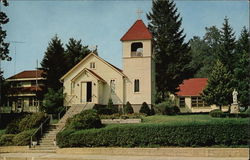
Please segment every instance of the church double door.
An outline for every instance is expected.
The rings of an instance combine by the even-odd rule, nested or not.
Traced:
[[[81,102],[84,103],[88,102],[92,102],[92,82],[82,82],[81,85]]]

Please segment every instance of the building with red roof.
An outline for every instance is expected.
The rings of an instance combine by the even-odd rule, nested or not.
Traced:
[[[179,90],[180,91],[176,92],[177,103],[182,113],[183,112],[209,112],[214,109],[219,108],[214,105],[207,105],[203,99],[202,100],[202,95],[203,91],[206,87],[208,82],[208,78],[193,78],[185,80],[184,80],[182,84],[179,85]],[[226,108],[222,109],[224,110],[228,109]]]
[[[16,111],[23,112],[21,111],[28,112],[35,112],[39,111],[39,107],[42,105],[42,101],[41,97],[44,86],[44,84],[45,78],[43,77],[44,71],[42,70],[27,70],[16,74],[6,79],[6,80],[9,84],[10,88],[8,91],[7,100],[8,98],[7,103],[6,105],[11,107],[11,110],[15,112]]]

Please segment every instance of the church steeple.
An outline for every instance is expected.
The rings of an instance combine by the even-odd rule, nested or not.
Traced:
[[[154,74],[154,63],[152,60],[152,35],[148,29],[145,25],[142,20],[138,19],[123,36],[120,40],[122,41],[123,59],[123,69],[124,73],[127,77],[126,82],[126,94],[125,92],[126,97],[123,102],[129,101],[133,107],[139,108],[141,103],[145,102],[150,105],[154,103]]]
[[[152,39],[152,35],[149,31],[147,27],[145,25],[142,20],[141,21],[140,19],[136,21],[132,26],[124,35],[120,40],[122,41],[126,41],[141,40],[150,40]]]

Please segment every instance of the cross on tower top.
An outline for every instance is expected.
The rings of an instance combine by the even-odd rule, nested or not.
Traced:
[[[141,19],[141,14],[144,12],[142,11],[143,10],[137,9],[136,13],[138,14],[138,19]]]

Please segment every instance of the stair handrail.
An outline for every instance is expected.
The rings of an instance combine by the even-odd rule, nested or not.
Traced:
[[[65,127],[64,125],[58,132],[58,133],[62,131]],[[87,108],[85,107],[89,104],[88,103],[87,101],[83,108],[84,111],[84,108]],[[56,142],[57,137],[57,135],[55,140]],[[75,107],[74,111],[76,109]]]
[[[67,112],[69,106],[65,105],[67,106],[63,106],[63,107],[59,113],[58,114],[58,120],[59,120],[63,117],[60,115],[64,112],[63,111],[67,110],[65,111]],[[67,104],[73,100],[73,98],[77,95],[71,95],[71,97],[69,101],[66,101],[66,105]]]
[[[65,100],[67,105],[66,105],[67,107],[68,103],[72,101],[75,96],[76,98],[76,95],[69,95],[67,96],[71,96],[68,102],[65,98]]]
[[[58,116],[58,121],[64,116],[61,116],[64,111],[66,111],[65,114],[67,111],[69,106],[63,106],[63,107],[59,113],[58,112],[57,118]]]
[[[29,147],[30,149],[33,144],[33,139],[35,135],[36,137],[36,135],[39,131],[39,129],[42,137],[43,133],[44,130],[43,129],[44,123],[45,125],[48,121],[50,123],[51,118],[50,114],[40,125],[38,129],[31,135]],[[37,141],[38,144],[39,139],[38,141],[38,137],[36,141]]]

